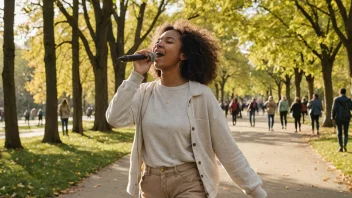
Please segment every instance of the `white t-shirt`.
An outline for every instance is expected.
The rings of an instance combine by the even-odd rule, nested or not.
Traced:
[[[187,113],[187,108],[189,96],[189,83],[186,83],[180,86],[174,87],[167,87],[158,82],[154,88],[142,121],[142,127],[144,143],[142,150],[143,161],[150,167],[173,167],[188,162],[195,162],[195,161],[191,145],[191,129]]]

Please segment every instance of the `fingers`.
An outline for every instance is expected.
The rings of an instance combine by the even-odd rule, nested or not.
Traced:
[[[149,58],[145,60],[147,60],[147,63],[151,63],[152,62],[150,56],[148,55],[152,52],[149,50],[141,50],[134,53],[137,54],[142,54],[147,57]]]

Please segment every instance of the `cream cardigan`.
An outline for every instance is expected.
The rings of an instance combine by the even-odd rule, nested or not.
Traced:
[[[216,161],[216,157],[218,158],[232,179],[244,192],[252,197],[259,198],[267,197],[266,192],[261,188],[262,183],[261,179],[250,166],[247,160],[237,146],[234,139],[231,135],[229,127],[221,109],[211,90],[206,86],[196,82],[190,81],[189,88],[191,93],[187,110],[189,119],[191,126],[191,136],[192,146],[199,173],[201,177],[208,197],[215,198],[218,190],[219,181],[218,166]],[[154,86],[156,81],[141,84],[143,76],[133,71],[131,74],[120,86],[110,103],[106,113],[106,117],[109,124],[115,127],[122,127],[136,124],[136,129],[131,154],[129,176],[127,191],[129,194],[134,195],[139,192],[139,183],[141,175],[141,168],[143,163],[141,150],[143,145],[143,136],[141,124],[142,119]]]

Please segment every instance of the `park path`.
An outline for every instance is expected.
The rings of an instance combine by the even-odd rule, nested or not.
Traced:
[[[43,128],[39,128],[37,127],[38,121],[36,117],[36,120],[30,120],[30,127],[29,127],[26,129],[20,129],[20,137],[22,138],[38,136],[43,136],[44,134],[44,126]],[[18,120],[18,126],[20,126],[25,127],[29,125],[22,119]],[[91,118],[87,118],[86,116],[82,116],[82,120],[85,121],[94,121],[94,116],[91,116]],[[0,132],[0,139],[4,139],[5,137],[5,132]],[[0,129],[4,129],[5,125],[5,122],[0,122]],[[58,124],[58,128],[59,132],[62,132],[61,124]],[[72,125],[69,124],[68,127],[69,131],[70,130],[72,129]],[[45,119],[43,119],[43,126],[45,123]],[[68,119],[72,121],[72,117]],[[58,123],[59,122],[62,120],[58,119]]]
[[[290,122],[287,129],[282,129],[277,119],[274,128],[274,133],[267,130],[266,116],[258,115],[255,128],[249,127],[248,118],[245,114],[243,119],[238,119],[237,125],[233,127],[229,116],[228,118],[230,127],[234,138],[255,171],[257,171],[263,180],[263,187],[267,192],[269,198],[299,198],[304,197],[329,198],[352,197],[352,193],[348,192],[345,184],[339,184],[340,178],[338,171],[333,168],[330,164],[322,159],[304,140],[304,136],[310,136],[310,129],[305,124],[302,128],[302,132],[294,133],[294,126]],[[129,156],[126,156],[96,173],[85,179],[76,186],[66,190],[66,192],[59,197],[66,198],[91,198],[95,197],[114,198],[126,198],[131,197],[125,191],[127,184],[129,161]],[[220,177],[221,181],[217,198],[243,198],[247,197],[231,180],[222,167],[220,169]]]

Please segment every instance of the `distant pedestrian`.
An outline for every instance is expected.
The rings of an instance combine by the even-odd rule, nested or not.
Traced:
[[[303,97],[302,100],[301,106],[302,106],[301,110],[302,116],[302,123],[304,124],[305,119],[305,115],[308,115],[307,103],[308,103],[307,97]]]
[[[236,125],[237,119],[237,115],[240,110],[240,104],[238,102],[237,98],[236,98],[232,100],[229,106],[230,106],[230,110],[232,115],[232,119],[233,125]]]
[[[59,115],[61,118],[62,127],[63,135],[65,135],[65,133],[64,126],[66,129],[66,134],[68,137],[68,121],[70,114],[70,107],[68,103],[66,98],[65,97],[62,101],[62,102],[59,106],[58,111]]]
[[[337,134],[338,136],[339,148],[338,152],[343,152],[343,149],[346,153],[347,152],[348,132],[349,125],[351,117],[352,103],[350,98],[346,97],[346,89],[341,87],[340,92],[340,96],[335,98],[334,101],[332,109],[332,120],[335,120],[338,132]],[[344,135],[344,140],[343,142],[342,135],[343,133]]]
[[[249,112],[249,119],[251,127],[255,127],[255,111],[259,112],[257,111],[259,111],[258,106],[258,105],[255,98],[253,98],[250,104],[248,104],[247,112]]]
[[[272,96],[269,96],[268,101],[265,102],[264,106],[265,106],[267,110],[268,120],[268,129],[269,131],[273,131],[274,119],[274,117],[276,109],[276,102],[274,101]]]
[[[318,94],[313,94],[313,98],[312,100],[308,102],[307,108],[309,109],[309,114],[311,118],[312,129],[312,133],[313,135],[315,130],[314,127],[314,122],[316,123],[316,127],[317,135],[319,135],[319,118],[322,114],[323,109],[322,104],[322,102],[317,98],[319,98]]]
[[[299,127],[299,131],[301,131],[301,124],[300,119],[301,121],[301,115],[302,103],[300,102],[300,98],[298,97],[296,97],[295,102],[291,105],[290,110],[290,114],[291,112],[293,119],[294,117],[295,128],[295,132],[297,132],[297,126]]]
[[[4,113],[2,109],[0,109],[0,122],[2,122],[3,121]]]
[[[43,120],[43,113],[42,109],[39,109],[37,114],[38,116],[38,126],[41,126],[43,123],[42,124]]]
[[[24,113],[25,121],[25,125],[27,123],[29,127],[30,113],[30,112],[27,108]]]
[[[93,112],[93,107],[89,106],[86,111],[87,118],[90,119]]]
[[[288,101],[287,101],[285,96],[283,96],[279,103],[278,108],[278,110],[280,114],[280,118],[282,129],[287,128],[287,115],[289,106]]]
[[[225,117],[227,117],[229,109],[229,102],[227,101],[225,101],[224,105]]]
[[[37,115],[37,111],[34,107],[30,112],[31,118],[31,120],[35,120],[35,118]]]

